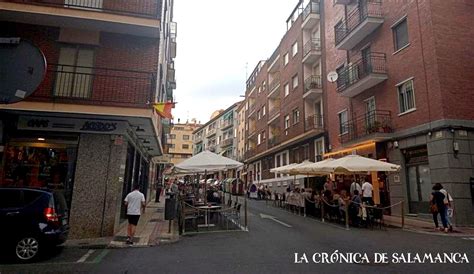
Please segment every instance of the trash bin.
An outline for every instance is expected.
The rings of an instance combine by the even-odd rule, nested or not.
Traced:
[[[167,198],[165,201],[165,220],[171,220],[175,219],[176,215],[176,199],[172,198]]]

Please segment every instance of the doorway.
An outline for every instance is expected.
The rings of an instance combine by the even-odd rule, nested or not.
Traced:
[[[432,186],[429,163],[428,164],[427,146],[410,150],[405,152],[406,161],[407,183],[407,188],[409,204],[409,212],[416,214],[420,213],[424,214],[428,213],[430,195],[432,191]]]

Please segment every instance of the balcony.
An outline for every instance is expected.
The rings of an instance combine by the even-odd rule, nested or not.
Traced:
[[[233,126],[233,120],[226,119],[228,120],[223,120],[221,124],[221,130],[224,130],[232,126]]]
[[[271,148],[277,146],[279,143],[280,145],[281,140],[280,139],[280,135],[276,135],[272,136],[272,137],[268,139],[268,148]]]
[[[340,140],[342,144],[346,144],[352,142],[358,142],[368,140],[368,139],[378,141],[389,139],[391,134],[393,131],[391,120],[391,112],[386,110],[376,110],[366,114],[362,116],[357,117],[351,120],[346,123],[341,125],[341,129],[344,134],[340,135]]]
[[[203,140],[203,136],[201,135],[197,136],[197,134],[194,139],[194,142],[197,143],[201,143]]]
[[[319,23],[320,19],[320,5],[319,0],[311,0],[303,11],[303,18],[302,29],[304,30],[308,30],[312,29]]]
[[[382,12],[381,0],[368,0],[365,6],[356,8],[348,14],[346,19],[338,23],[335,27],[335,40],[336,48],[342,50],[349,50],[353,48],[376,29],[383,24],[384,20]]]
[[[320,95],[323,93],[322,86],[321,76],[319,75],[312,75],[305,79],[304,84],[304,93],[303,98],[306,99],[315,99]]]
[[[268,61],[269,66],[268,67],[267,71],[268,73],[272,73],[277,72],[280,68],[280,57],[279,48],[277,48],[272,55]]]
[[[305,119],[305,131],[317,130],[324,131],[323,118],[323,116],[317,115],[311,115]]]
[[[229,138],[224,140],[220,143],[220,147],[223,148],[230,146],[234,145],[233,144],[233,138]]]
[[[212,129],[208,129],[207,132],[206,137],[210,137],[214,135],[215,135],[217,130],[214,128]]]
[[[39,25],[44,25],[68,28],[76,28],[79,26],[85,30],[104,31],[137,35],[159,38],[160,19],[161,15],[161,0],[137,0],[133,1],[115,0],[0,0],[0,8],[4,20]]]
[[[269,86],[269,92],[267,96],[267,98],[269,98],[278,97],[279,93],[280,85],[280,75],[276,75],[278,76],[275,76]]]
[[[154,96],[156,86],[155,82],[156,76],[155,72],[150,72],[92,67],[74,66],[54,64],[48,64],[46,75],[44,80],[40,87],[26,100],[35,101],[42,101],[46,102],[51,101],[63,103],[90,105],[119,106],[126,107],[149,108]]]
[[[321,57],[321,44],[320,39],[316,38],[313,38],[306,42],[303,48],[303,58],[302,62],[305,64],[313,64],[318,61]]]
[[[350,4],[353,0],[333,0],[333,4],[346,5]]]
[[[248,118],[250,116],[255,112],[256,108],[256,104],[254,103],[250,105],[249,106],[249,107],[247,111],[248,115],[247,113]]]
[[[255,155],[256,151],[256,148],[251,148],[245,152],[245,159],[248,159]]]
[[[339,76],[337,82],[337,90],[342,96],[353,97],[368,89],[373,87],[384,81],[388,78],[386,66],[386,55],[383,53],[370,53],[367,58],[363,58],[350,65],[345,67],[339,72]]]

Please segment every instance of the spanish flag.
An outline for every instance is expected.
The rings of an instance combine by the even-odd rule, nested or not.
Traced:
[[[173,117],[171,113],[171,109],[174,107],[174,103],[170,103],[169,102],[165,103],[158,103],[154,104],[154,107],[155,109],[161,117],[171,119],[173,119]]]

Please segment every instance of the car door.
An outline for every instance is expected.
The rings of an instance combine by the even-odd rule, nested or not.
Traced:
[[[21,189],[0,189],[0,225],[0,235],[8,235],[10,239],[12,236],[17,235],[18,231],[22,230],[22,215],[23,195]]]

